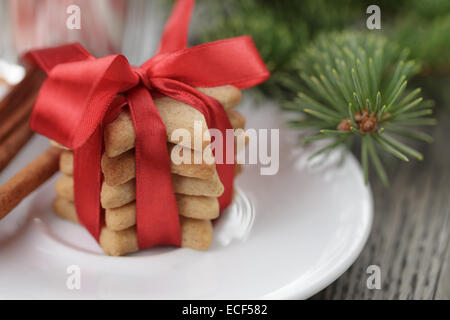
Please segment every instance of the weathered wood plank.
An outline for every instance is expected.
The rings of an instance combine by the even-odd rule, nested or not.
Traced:
[[[439,278],[438,285],[434,299],[445,300],[449,300],[450,298],[450,239],[449,237],[447,244],[446,254],[446,258],[443,266],[440,272],[440,276]],[[449,230],[450,228],[450,219],[447,219],[447,230]]]

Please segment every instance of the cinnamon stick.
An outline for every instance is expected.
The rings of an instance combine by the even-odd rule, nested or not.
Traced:
[[[15,131],[8,135],[4,141],[0,142],[0,172],[4,169],[20,150],[29,140],[32,137],[33,133],[28,125],[28,119],[25,119],[18,127]]]
[[[50,147],[43,153],[25,167],[2,186],[0,188],[0,219],[6,216],[13,209],[28,195],[58,171],[59,167],[59,158],[62,151],[60,148],[54,147]]]
[[[16,110],[10,113],[7,118],[1,121],[0,132],[0,142],[4,140],[21,122],[28,118],[34,105],[38,93],[37,90],[35,92],[31,91],[30,95],[26,96],[24,101],[20,104],[16,106]]]
[[[28,127],[28,120],[30,115],[41,85],[45,78],[45,73],[37,69],[30,69],[27,73],[24,79],[18,85],[14,86],[7,96],[0,102],[0,171],[4,169],[15,155],[16,155],[31,137],[33,133]]]
[[[42,70],[36,69],[30,69],[27,73],[23,80],[11,89],[11,90],[0,102],[0,118],[3,121],[13,112],[15,111],[17,106],[33,92],[36,92],[40,87],[45,78],[45,74]]]

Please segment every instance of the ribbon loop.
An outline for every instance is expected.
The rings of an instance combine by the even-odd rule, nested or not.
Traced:
[[[210,87],[226,85],[233,85],[242,89],[249,88],[265,81],[270,75],[252,39],[247,36],[241,36],[207,43],[165,54],[158,55],[148,60],[143,64],[142,68],[146,69],[150,78],[166,78],[176,80],[190,85],[194,87]]]
[[[76,149],[82,146],[89,138],[98,126],[117,93],[126,91],[135,86],[139,83],[139,77],[133,73],[125,57],[118,55],[115,55],[93,60],[89,59],[59,64],[53,67],[48,73],[48,77],[41,88],[30,119],[30,125],[32,129],[50,138],[71,149]],[[46,60],[46,51],[35,51],[32,55],[37,63],[42,60]],[[70,61],[70,57],[66,57],[64,61]],[[65,45],[62,54],[67,51]]]

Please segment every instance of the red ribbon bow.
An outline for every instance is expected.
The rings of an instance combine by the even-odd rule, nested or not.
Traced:
[[[164,95],[185,103],[202,112],[209,128],[218,128],[225,137],[225,130],[232,127],[225,112],[218,101],[194,89],[193,87],[211,87],[229,84],[241,88],[247,88],[267,80],[269,74],[250,37],[238,37],[186,48],[188,27],[195,0],[179,0],[176,4],[164,31],[158,54],[144,63],[140,68],[132,67],[123,55],[114,55],[95,59],[79,43],[29,52],[26,57],[47,72],[48,77],[42,86],[31,116],[30,125],[32,129],[74,150],[74,183],[75,203],[79,220],[98,241],[103,221],[103,213],[100,203],[101,177],[100,162],[103,143],[102,133],[104,124],[116,116],[124,106],[129,106],[136,134],[135,149],[136,173],[136,223],[139,247],[144,248],[156,245],[181,245],[181,235],[177,205],[172,186],[166,132],[164,125],[152,98],[152,94]],[[217,164],[217,171],[226,191],[219,199],[221,211],[231,203],[234,172],[234,164]]]

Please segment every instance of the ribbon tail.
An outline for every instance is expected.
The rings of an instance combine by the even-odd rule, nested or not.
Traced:
[[[174,6],[169,19],[165,26],[157,54],[167,53],[183,49],[187,47],[188,39],[188,34],[190,21],[193,9],[195,5],[195,0],[178,0]]]
[[[100,231],[103,224],[103,210],[100,203],[101,177],[101,158],[103,137],[102,132],[103,128],[99,126],[83,146],[74,150],[74,190],[76,210],[78,218],[81,224],[85,226],[92,236],[99,242]]]
[[[227,137],[227,129],[232,129],[229,119],[222,105],[215,99],[204,94],[188,85],[178,81],[170,79],[155,79],[151,82],[161,93],[174,99],[185,103],[201,112],[204,116],[209,129],[216,129],[220,131],[223,139]],[[219,159],[218,154],[214,148],[213,151],[216,158],[216,168],[220,179],[225,188],[224,192],[219,198],[219,203],[221,211],[227,207],[232,201],[235,166],[234,161],[231,163],[227,163],[226,159],[230,158],[234,160],[234,136],[231,144],[227,143],[218,146],[221,150]],[[233,157],[227,157],[227,154],[231,154]]]
[[[227,164],[216,164],[216,168],[221,181],[224,186],[224,193],[218,198],[220,211],[222,212],[225,209],[231,204],[233,197],[234,173],[235,175],[235,164]]]
[[[210,111],[212,115],[210,123],[207,127],[218,129],[222,134],[224,144],[221,150],[221,160],[218,155],[215,149],[214,151],[214,155],[216,159],[216,169],[220,179],[224,187],[224,193],[218,198],[220,210],[220,213],[231,204],[233,196],[233,191],[235,172],[235,165],[234,161],[235,157],[234,152],[235,152],[234,141],[234,133],[232,136],[231,144],[225,140],[229,138],[227,134],[227,129],[233,129],[228,117],[223,107],[217,100],[202,93],[198,92],[202,98],[208,101],[215,101],[213,102],[207,102],[211,107]],[[234,159],[232,163],[227,163],[228,158]],[[231,157],[227,156],[231,154]]]
[[[140,177],[136,181],[136,219],[138,242],[140,249],[157,245],[170,245],[181,246],[181,230],[177,205],[172,185],[169,154],[168,156],[166,129],[163,122],[149,92],[145,88],[137,87],[127,93],[129,105],[136,134],[135,151],[136,177]]]

